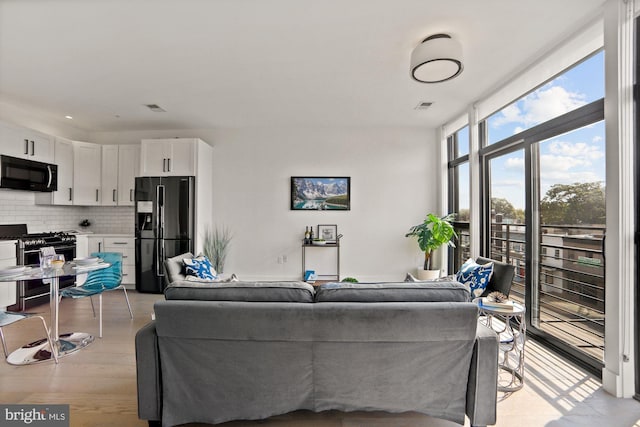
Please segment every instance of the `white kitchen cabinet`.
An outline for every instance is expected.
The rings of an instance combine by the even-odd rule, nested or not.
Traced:
[[[139,144],[120,145],[118,156],[118,181],[117,202],[119,206],[134,206],[135,177],[139,175],[140,157],[140,151],[141,149]]]
[[[0,154],[23,158],[41,162],[52,163],[54,156],[54,137],[34,130],[2,122],[0,125]]]
[[[26,158],[37,161],[49,163],[53,162],[54,156],[54,137],[37,131],[27,129],[24,139],[28,142],[27,153]]]
[[[196,161],[197,145],[200,140],[193,138],[178,138],[174,139],[158,139],[142,140],[141,149],[140,176],[194,176],[196,173]]]
[[[104,252],[117,252],[122,253],[123,260],[122,261],[122,272],[123,276],[122,281],[123,284],[135,284],[135,239],[132,237],[109,237],[105,236],[103,242]]]
[[[36,193],[36,204],[73,205],[73,190],[74,162],[73,141],[64,138],[56,137],[54,147],[54,158],[53,163],[58,166],[58,174],[57,191]]]
[[[92,235],[87,237],[87,256],[88,256],[92,253],[97,252],[101,252],[103,248],[103,237],[101,236],[92,236]]]
[[[13,266],[17,264],[16,253],[16,241],[0,241],[0,268]],[[17,295],[16,282],[4,282],[0,284],[0,309],[6,309],[6,307],[16,304],[17,300]]]
[[[73,205],[94,206],[100,204],[101,174],[101,146],[96,144],[74,141],[74,180],[73,178],[74,198]]]
[[[122,265],[122,272],[123,274],[122,283],[126,285],[135,284],[135,238],[130,236],[108,235],[98,235],[96,236],[88,236],[88,254],[96,252],[115,252],[122,253],[123,258]]]
[[[84,258],[89,256],[88,245],[88,236],[84,234],[77,234],[76,237],[76,258]],[[81,286],[86,280],[87,274],[77,274],[76,277],[76,286]]]
[[[104,145],[100,148],[102,149],[101,168],[101,205],[106,206],[114,206],[118,204],[118,174],[119,146],[117,145]]]

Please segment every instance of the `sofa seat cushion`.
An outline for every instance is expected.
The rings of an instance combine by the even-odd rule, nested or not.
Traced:
[[[321,285],[316,289],[315,302],[465,302],[470,301],[470,294],[467,288],[460,283],[453,281],[436,281],[432,282],[423,282],[373,283],[330,283]]]
[[[310,303],[314,301],[314,290],[312,286],[306,283],[297,281],[257,281],[253,282],[245,281],[227,282],[223,283],[215,282],[195,282],[183,280],[174,282],[165,289],[164,294],[166,300],[189,300],[222,301],[267,302],[306,302]]]

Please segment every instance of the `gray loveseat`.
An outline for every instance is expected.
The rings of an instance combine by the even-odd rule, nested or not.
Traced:
[[[139,417],[155,424],[170,426],[192,422],[217,423],[240,419],[260,419],[297,410],[385,411],[392,412],[415,411],[463,424],[466,413],[472,425],[495,424],[497,381],[497,335],[477,322],[477,309],[463,285],[455,282],[421,283],[325,284],[316,289],[303,282],[267,282],[193,283],[177,279],[165,291],[165,299],[155,304],[155,320],[143,327],[136,336]]]

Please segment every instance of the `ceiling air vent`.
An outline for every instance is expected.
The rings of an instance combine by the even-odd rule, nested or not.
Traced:
[[[432,102],[421,102],[413,109],[418,110],[424,110],[429,108],[432,104]]]
[[[145,106],[154,112],[166,112],[166,110],[165,110],[158,105],[156,104],[145,104]]]

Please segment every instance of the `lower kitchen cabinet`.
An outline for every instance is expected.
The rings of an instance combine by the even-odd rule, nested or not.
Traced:
[[[117,252],[122,253],[123,259],[122,269],[123,273],[122,283],[126,285],[135,285],[135,241],[134,237],[117,235],[88,235],[88,245],[87,256],[94,252]]]

